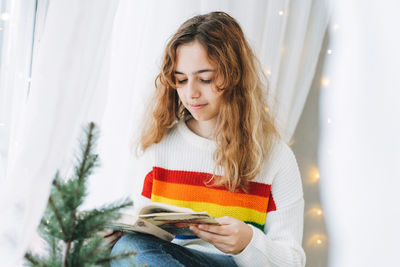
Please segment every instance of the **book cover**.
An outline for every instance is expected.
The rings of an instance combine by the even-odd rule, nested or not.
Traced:
[[[206,224],[219,225],[217,221],[205,212],[196,212],[187,208],[178,207],[161,203],[154,203],[154,202],[141,208],[138,213],[133,215],[129,214],[124,214],[110,225],[110,228],[120,231],[129,233],[138,232],[150,234],[164,240],[170,241],[178,235],[181,236],[194,236],[194,233],[188,228],[192,224]]]

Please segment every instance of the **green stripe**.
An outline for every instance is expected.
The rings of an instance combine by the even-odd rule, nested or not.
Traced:
[[[254,222],[249,221],[245,221],[245,223],[250,224],[256,227],[257,228],[258,228],[263,231],[264,231],[264,228],[265,224],[261,225]]]

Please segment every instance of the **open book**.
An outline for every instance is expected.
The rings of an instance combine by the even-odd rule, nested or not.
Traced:
[[[161,203],[152,202],[154,203],[146,205],[139,210],[138,214],[122,214],[120,218],[110,224],[110,228],[115,230],[129,233],[138,232],[150,234],[164,240],[169,241],[175,238],[176,235],[183,236],[194,236],[194,233],[188,228],[192,224],[205,224],[220,225],[217,221],[205,212],[196,212],[188,208],[178,207]]]

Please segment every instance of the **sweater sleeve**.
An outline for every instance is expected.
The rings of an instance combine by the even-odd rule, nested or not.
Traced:
[[[268,267],[277,266],[282,267],[286,266],[289,267],[305,266],[305,254],[301,245],[303,232],[304,208],[304,201],[300,174],[294,154],[286,144],[282,144],[279,149],[279,153],[273,159],[279,168],[272,182],[271,188],[272,196],[275,202],[276,210],[271,211],[267,214],[264,232],[259,229],[252,226],[253,234],[252,239],[246,248],[240,253],[234,256],[235,262],[240,266],[259,266]]]

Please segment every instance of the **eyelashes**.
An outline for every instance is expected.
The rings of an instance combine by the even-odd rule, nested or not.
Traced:
[[[213,81],[211,79],[207,80],[200,79],[202,80],[200,81],[206,84],[209,84]]]
[[[206,79],[200,79],[200,83],[201,82],[205,84],[210,84],[212,81],[212,79],[204,80]],[[177,80],[177,84],[183,84],[187,82],[187,79],[183,79],[185,80]]]

